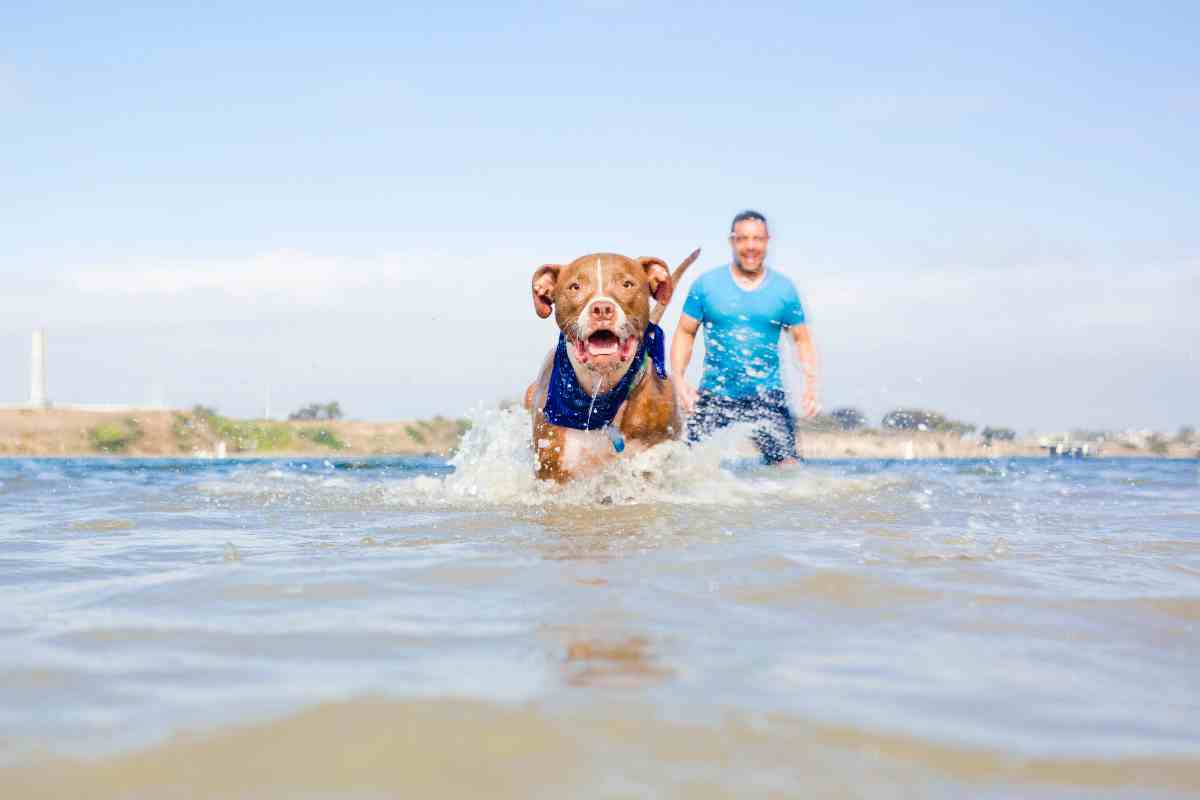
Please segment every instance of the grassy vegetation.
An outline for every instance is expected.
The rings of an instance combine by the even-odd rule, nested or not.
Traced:
[[[299,431],[299,436],[316,444],[335,449],[346,449],[346,444],[341,440],[331,431],[324,428],[307,428]]]
[[[195,432],[191,419],[187,414],[175,413],[172,418],[171,431],[174,438],[177,450],[182,453],[188,453],[195,449]]]
[[[203,447],[211,440],[224,440],[233,452],[269,452],[286,450],[294,444],[293,428],[286,423],[266,421],[239,421],[222,416],[213,409],[203,406],[196,406],[190,414],[176,414],[172,426],[178,450],[188,452]]]
[[[234,451],[241,452],[251,451],[253,452],[283,450],[289,447],[293,441],[293,431],[287,424],[265,421],[236,421],[221,417],[214,419],[213,430],[216,435],[227,442]]]
[[[95,452],[119,454],[135,450],[140,453],[199,455],[220,452],[249,455],[301,454],[324,450],[346,452],[360,451],[376,454],[425,452],[451,453],[471,424],[467,419],[442,417],[404,423],[371,423],[337,420],[307,421],[239,420],[222,415],[214,408],[198,405],[186,411],[171,412],[153,423],[143,420],[140,428],[137,421],[116,416],[85,429],[84,447]]]
[[[135,419],[127,418],[120,421],[99,424],[88,430],[88,438],[93,448],[101,452],[110,453],[121,453],[126,451],[128,447],[142,438],[143,432]]]

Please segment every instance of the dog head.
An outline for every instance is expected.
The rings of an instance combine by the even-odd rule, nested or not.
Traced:
[[[576,367],[603,374],[624,371],[635,354],[650,317],[650,301],[652,297],[662,306],[668,302],[673,291],[673,284],[666,264],[661,259],[646,257],[635,259],[609,253],[586,255],[564,266],[555,264],[543,265],[532,276],[533,307],[539,317],[547,318],[553,310],[558,325],[567,338],[569,354]]]

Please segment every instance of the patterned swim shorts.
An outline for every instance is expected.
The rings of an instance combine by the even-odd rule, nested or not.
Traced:
[[[803,460],[795,448],[795,427],[784,392],[776,390],[753,396],[735,398],[701,391],[694,413],[687,419],[687,441],[694,443],[727,426],[744,423],[754,424],[752,439],[766,464],[777,464],[789,459]]]

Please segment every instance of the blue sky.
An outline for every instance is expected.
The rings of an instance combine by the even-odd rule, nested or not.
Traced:
[[[772,219],[772,263],[800,287],[824,361],[826,406],[857,404],[875,418],[898,405],[921,404],[976,423],[1019,427],[1171,427],[1200,423],[1196,306],[1200,296],[1199,158],[1193,141],[1200,122],[1200,12],[1194,4],[1009,4],[991,7],[842,4],[835,10],[800,10],[784,5],[601,2],[424,8],[377,3],[206,4],[205,8],[41,3],[0,11],[0,280],[0,401],[26,397],[29,330],[39,324],[50,330],[50,395],[62,401],[208,403],[236,415],[260,412],[267,392],[277,415],[314,400],[338,399],[353,416],[380,418],[447,413],[519,394],[554,335],[529,308],[528,279],[535,266],[602,249],[677,260],[699,244],[705,268],[727,260],[727,219],[744,207],[760,208]]]

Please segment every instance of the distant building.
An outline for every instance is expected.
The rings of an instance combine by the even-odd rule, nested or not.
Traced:
[[[167,411],[165,389],[157,383],[152,387],[150,405],[79,403],[50,402],[47,386],[47,338],[45,329],[33,330],[30,363],[30,389],[28,401],[23,403],[0,403],[0,409],[12,410],[52,408],[69,411],[108,412]]]

